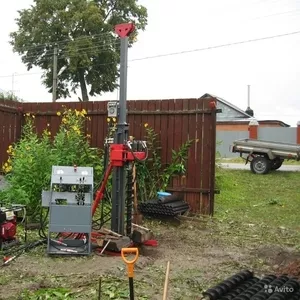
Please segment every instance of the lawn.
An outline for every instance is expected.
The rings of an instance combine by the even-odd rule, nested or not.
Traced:
[[[245,163],[245,160],[242,158],[238,156],[238,153],[236,157],[228,158],[220,158],[217,160],[221,163]],[[300,161],[292,160],[285,160],[283,163],[283,165],[300,165]]]
[[[250,269],[260,274],[281,272],[290,262],[299,258],[300,234],[300,206],[299,183],[300,173],[294,172],[274,172],[264,176],[255,175],[248,171],[217,169],[217,184],[221,191],[216,197],[215,214],[213,218],[200,217],[192,221],[186,221],[179,223],[146,220],[144,225],[153,230],[159,243],[159,247],[143,249],[137,264],[135,283],[137,299],[148,300],[161,299],[167,260],[171,263],[169,290],[170,299],[177,300],[200,299],[202,291],[243,269]],[[22,256],[5,268],[0,269],[0,299],[16,299],[23,292],[22,300],[51,299],[97,299],[98,279],[102,276],[102,299],[128,299],[128,287],[125,267],[120,257],[101,257],[96,255],[80,258],[50,258],[45,255],[45,249],[40,248]],[[48,298],[44,297],[48,292]]]
[[[229,170],[219,169],[217,173],[217,185],[220,186],[221,192],[216,198],[216,205],[215,215],[218,221],[227,223],[236,224],[235,230],[230,233],[234,234],[238,232],[242,234],[242,237],[245,242],[245,232],[256,235],[264,240],[269,240],[282,244],[296,244],[300,246],[299,238],[300,236],[300,219],[299,215],[300,207],[300,173],[296,172],[273,172],[267,175],[257,175],[245,170]]]

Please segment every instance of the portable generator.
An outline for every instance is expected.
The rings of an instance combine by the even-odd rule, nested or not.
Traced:
[[[12,205],[12,206],[8,208],[4,207],[0,207],[0,250],[2,250],[10,246],[14,245],[18,243],[18,241],[16,237],[17,229],[18,213],[23,210],[24,214],[24,215],[22,219],[24,220],[26,216],[25,211],[25,206],[21,205]]]

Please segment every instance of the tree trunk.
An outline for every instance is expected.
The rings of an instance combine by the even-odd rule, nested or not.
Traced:
[[[85,102],[89,101],[89,97],[88,95],[87,88],[84,76],[84,71],[85,70],[81,69],[79,71],[79,77],[81,90],[82,96],[82,101]]]

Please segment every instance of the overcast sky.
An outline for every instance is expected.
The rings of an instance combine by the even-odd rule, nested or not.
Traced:
[[[300,33],[276,38],[213,49],[149,59],[130,61],[128,71],[128,100],[200,97],[205,93],[211,93],[223,98],[244,110],[247,106],[247,85],[251,84],[251,107],[258,119],[279,119],[293,126],[300,120]],[[185,51],[285,34],[300,31],[300,0],[183,0],[143,0],[139,2],[148,8],[149,24],[133,48],[129,50],[129,60],[170,53]],[[1,51],[0,64],[0,88],[8,91],[13,89],[19,97],[31,102],[51,102],[51,96],[41,84],[39,68],[28,72],[17,54],[13,54],[11,47],[8,43],[10,32],[17,29],[14,20],[17,16],[17,10],[28,7],[34,2],[30,0],[8,0],[5,5],[0,20],[0,47]],[[96,98],[106,100],[117,99],[119,91]]]

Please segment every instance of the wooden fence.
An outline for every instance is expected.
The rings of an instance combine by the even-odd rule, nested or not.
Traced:
[[[184,181],[175,178],[170,186],[168,191],[181,191],[185,193],[185,197],[194,212],[199,212],[205,214],[213,214],[214,206],[215,182],[216,112],[211,103],[217,99],[210,98],[198,99],[184,99],[137,101],[128,101],[128,122],[130,126],[130,134],[137,139],[143,139],[145,135],[144,123],[148,123],[159,134],[162,150],[162,163],[169,163],[172,149],[177,149],[188,139],[195,139],[199,142],[194,143],[190,150],[187,169],[187,175]],[[29,112],[35,115],[37,131],[40,133],[50,124],[52,136],[56,133],[59,127],[61,118],[57,116],[57,112],[62,110],[62,104],[68,108],[80,110],[85,109],[92,120],[86,123],[85,133],[91,135],[91,146],[102,148],[107,131],[107,102],[103,101],[67,103],[15,103],[3,100],[0,104],[0,130],[1,134],[0,155],[0,164],[4,163],[8,157],[6,152],[8,145],[18,140],[20,136],[24,114]]]

